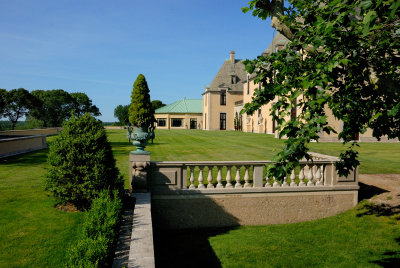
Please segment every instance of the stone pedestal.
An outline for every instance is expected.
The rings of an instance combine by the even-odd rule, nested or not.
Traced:
[[[129,175],[130,181],[130,191],[138,193],[149,192],[148,174],[148,170],[150,165],[150,156],[149,152],[144,152],[143,154],[139,154],[136,150],[135,152],[130,152],[130,170]]]

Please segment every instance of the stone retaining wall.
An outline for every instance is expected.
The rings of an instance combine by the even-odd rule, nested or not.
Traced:
[[[161,229],[184,229],[203,228],[230,227],[246,225],[258,225],[292,223],[312,220],[332,216],[352,208],[357,204],[358,194],[358,187],[353,187],[353,190],[339,191],[321,191],[295,192],[278,192],[274,193],[260,192],[227,193],[211,194],[204,193],[200,194],[182,195],[152,195],[152,212],[154,225]]]
[[[28,152],[42,149],[47,148],[46,137],[45,135],[37,135],[33,136],[16,137],[10,138],[0,139],[0,158],[2,158]]]
[[[47,136],[53,135],[57,135],[61,130],[61,128],[46,128],[42,129],[32,129],[20,130],[16,130],[0,131],[0,136],[4,135],[9,136],[9,135],[22,136],[44,135]]]

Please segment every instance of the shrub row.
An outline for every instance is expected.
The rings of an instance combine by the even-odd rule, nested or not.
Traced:
[[[85,215],[83,225],[79,233],[77,241],[71,247],[68,252],[67,267],[101,267],[105,265],[107,261],[111,262],[112,260],[110,257],[115,248],[120,220],[122,211],[122,201],[117,191],[111,192],[108,189],[100,193],[98,198],[93,200],[91,209],[84,213]],[[111,263],[107,264],[111,267]]]

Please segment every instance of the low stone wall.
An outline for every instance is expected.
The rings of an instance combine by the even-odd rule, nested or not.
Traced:
[[[150,193],[137,193],[132,196],[136,198],[136,202],[134,210],[132,229],[130,249],[129,250],[128,268],[141,267],[146,267],[150,268],[155,267],[154,251],[153,236],[153,229],[151,213],[151,197]]]
[[[61,128],[46,128],[42,129],[32,129],[20,130],[16,130],[0,131],[0,136],[24,136],[43,135],[47,136],[56,135],[61,131]]]
[[[8,138],[0,139],[0,158],[2,158],[19,154],[28,152],[42,149],[47,148],[46,137],[45,135],[26,136],[22,137],[15,137],[9,138],[11,134]]]
[[[103,128],[112,130],[121,129],[126,129],[126,126],[106,126]]]
[[[365,137],[361,136],[358,141],[358,142],[371,143],[381,142],[382,143],[395,143],[399,142],[399,139],[397,138],[393,139],[389,139],[386,137],[382,137],[381,140],[378,141],[376,138],[372,137]],[[338,140],[338,138],[336,137],[320,137],[319,140],[319,142],[342,142],[342,140]]]

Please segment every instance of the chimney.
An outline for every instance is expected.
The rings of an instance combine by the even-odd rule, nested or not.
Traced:
[[[232,50],[230,53],[230,59],[231,63],[233,63],[234,65],[235,61],[235,51]]]

